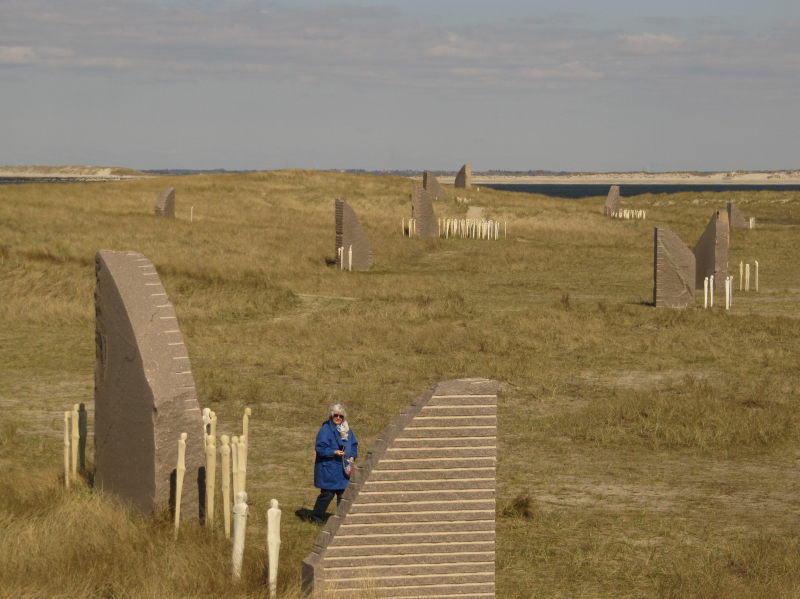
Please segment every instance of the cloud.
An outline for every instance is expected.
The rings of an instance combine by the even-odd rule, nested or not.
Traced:
[[[620,35],[619,38],[627,49],[635,53],[648,54],[668,52],[680,48],[683,44],[683,40],[673,36],[665,34],[658,34],[645,33],[641,34],[634,34]]]
[[[19,65],[32,64],[36,58],[35,53],[33,48],[29,46],[0,46],[0,64],[9,65]]]

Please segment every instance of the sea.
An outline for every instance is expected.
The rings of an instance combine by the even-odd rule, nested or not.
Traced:
[[[715,184],[620,184],[620,196],[627,197],[645,194],[669,194],[685,192],[759,191],[767,190],[782,191],[800,191],[800,185],[787,184],[769,185],[745,184],[737,185]],[[510,191],[544,195],[554,197],[576,199],[588,197],[607,196],[610,184],[483,184],[479,186],[505,191]]]

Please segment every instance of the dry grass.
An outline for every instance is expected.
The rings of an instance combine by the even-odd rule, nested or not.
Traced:
[[[800,504],[798,413],[800,266],[795,258],[800,194],[793,192],[675,194],[623,198],[623,207],[645,208],[648,221],[619,221],[602,217],[602,198],[566,200],[485,190],[470,192],[471,205],[485,207],[487,218],[509,219],[509,239],[493,243],[464,240],[407,240],[400,235],[400,218],[408,216],[408,179],[284,170],[272,173],[180,177],[109,183],[0,187],[0,405],[5,411],[0,433],[0,534],[11,541],[0,550],[0,586],[12,596],[204,597],[264,595],[264,517],[270,497],[278,497],[284,511],[281,588],[286,598],[298,593],[300,565],[319,529],[294,519],[294,509],[312,506],[312,441],[329,401],[346,402],[365,450],[395,414],[437,380],[480,375],[502,380],[498,469],[498,597],[694,597],[797,596],[798,511]],[[94,253],[101,248],[139,250],[154,262],[179,315],[202,405],[217,410],[221,433],[234,431],[244,405],[252,406],[251,507],[244,581],[233,590],[228,580],[227,545],[216,535],[188,527],[176,545],[167,522],[140,517],[83,488],[64,494],[59,485],[61,412],[74,402],[91,402],[94,358]],[[730,200],[763,224],[755,231],[734,231],[730,262],[760,260],[762,291],[736,295],[733,312],[655,310],[652,302],[652,226],[666,226],[692,247],[714,211]],[[373,245],[376,266],[368,273],[342,273],[325,264],[334,257],[333,200],[342,196],[355,208]],[[168,221],[151,215],[155,196],[168,185],[177,189],[178,219]],[[440,216],[463,214],[464,205],[436,203]]]

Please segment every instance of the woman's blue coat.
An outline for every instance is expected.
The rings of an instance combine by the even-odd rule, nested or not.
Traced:
[[[321,489],[335,490],[344,489],[348,484],[349,480],[344,473],[342,457],[334,455],[335,451],[341,449],[345,450],[345,457],[357,458],[358,442],[353,430],[349,429],[347,441],[343,441],[332,419],[329,419],[322,424],[316,438],[316,454],[314,474],[314,486]]]

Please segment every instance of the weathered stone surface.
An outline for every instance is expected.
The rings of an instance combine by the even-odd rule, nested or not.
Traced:
[[[681,240],[671,231],[661,228],[654,228],[654,306],[659,307],[681,308],[695,305],[695,256]]]
[[[749,228],[749,222],[738,208],[734,204],[729,202],[727,205],[727,211],[730,228]]]
[[[620,207],[620,185],[611,185],[604,206],[604,215],[612,215],[619,211]]]
[[[495,480],[497,382],[485,379],[463,379],[443,382],[421,396],[389,424],[353,477],[340,505],[319,536],[312,553],[303,561],[303,577],[306,590],[353,596],[353,590],[368,588],[386,597],[492,597],[495,590]],[[412,429],[429,431],[434,438],[420,440],[408,434]]]
[[[352,246],[352,270],[369,270],[373,263],[373,256],[368,239],[355,212],[347,203],[340,199],[335,199],[336,234],[336,266],[342,268],[342,261],[345,269],[349,269],[349,251]],[[344,248],[341,257],[338,248]]]
[[[420,185],[414,182],[412,194],[412,216],[416,221],[416,231],[419,237],[438,237],[438,225],[433,206],[431,194]]]
[[[182,493],[181,514],[190,519],[200,514],[200,496],[204,483],[204,431],[187,350],[178,327],[177,317],[153,264],[139,252],[102,250],[96,256],[95,467],[95,485],[146,512],[158,511],[174,500],[174,478],[180,433],[187,432],[186,471]]]
[[[696,261],[696,274],[695,285],[697,289],[703,289],[704,278],[711,275],[715,276],[715,290],[725,290],[725,279],[728,274],[729,225],[727,212],[717,211],[712,217],[704,232],[693,250]]]
[[[171,187],[163,190],[158,197],[155,204],[155,215],[173,218],[175,217],[175,189]]]
[[[431,194],[436,199],[446,199],[445,191],[436,178],[436,177],[426,171],[423,174],[423,188]]]
[[[469,189],[471,188],[472,168],[470,164],[464,164],[456,176],[454,184],[454,187],[458,188]]]

